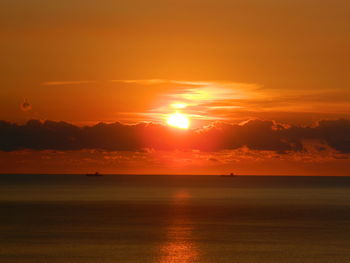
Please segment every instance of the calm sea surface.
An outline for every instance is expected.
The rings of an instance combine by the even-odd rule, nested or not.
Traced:
[[[350,263],[350,177],[246,177],[228,178],[216,176],[174,176],[108,175],[101,177],[89,177],[82,175],[0,175],[0,263],[49,262],[94,263],[98,262],[183,263],[201,262],[206,263],[286,263],[290,262],[307,263]]]

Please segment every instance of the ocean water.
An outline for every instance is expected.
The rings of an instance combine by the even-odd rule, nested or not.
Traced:
[[[27,263],[57,262],[74,263],[118,262],[125,263],[133,262],[146,263],[221,263],[295,263],[346,263],[350,262],[350,177],[263,177],[245,176],[230,178],[216,176],[132,175],[108,175],[101,177],[89,177],[82,175],[0,175],[0,262],[9,263],[14,262]]]

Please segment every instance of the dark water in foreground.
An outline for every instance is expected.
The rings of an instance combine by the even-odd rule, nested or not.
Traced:
[[[288,262],[323,263],[350,262],[350,177],[249,177],[227,178],[210,176],[105,176],[100,178],[88,177],[81,175],[0,175],[0,262],[33,262],[37,263],[46,262],[78,262],[87,263],[91,262],[190,263],[194,262],[209,263],[256,263]]]

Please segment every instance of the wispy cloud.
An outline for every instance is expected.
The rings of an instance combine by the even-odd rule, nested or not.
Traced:
[[[123,115],[123,121],[128,121],[126,113],[132,112],[130,122],[139,117],[147,121],[164,122],[168,115],[177,111],[185,113],[200,125],[215,120],[238,121],[249,118],[271,118],[281,120],[285,117],[289,122],[292,118],[296,123],[307,122],[313,122],[320,119],[319,115],[323,114],[324,118],[333,118],[330,114],[337,118],[344,117],[350,106],[350,92],[335,88],[329,90],[299,89],[290,90],[284,89],[270,89],[258,83],[249,83],[229,81],[203,80],[195,81],[191,80],[171,79],[152,78],[148,79],[119,79],[100,81],[87,80],[73,81],[57,81],[43,82],[42,86],[54,86],[87,85],[89,89],[107,90],[105,94],[110,94],[109,98],[104,101],[99,101],[99,105],[107,105],[106,101],[110,101],[109,107],[111,111],[105,115]],[[181,109],[172,105],[184,105]],[[117,104],[119,109],[113,111]],[[124,103],[125,99],[130,103]],[[314,113],[314,117],[309,116]]]
[[[41,85],[46,86],[54,86],[75,85],[91,83],[96,83],[96,81],[85,80],[81,80],[79,81],[50,81],[41,83]]]
[[[161,79],[132,79],[128,80],[111,80],[111,82],[130,83],[145,85],[162,84],[181,84],[186,85],[199,86],[208,85],[212,82],[194,81],[177,80]]]

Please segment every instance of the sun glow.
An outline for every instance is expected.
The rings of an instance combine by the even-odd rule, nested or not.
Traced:
[[[190,124],[189,120],[184,114],[177,112],[170,115],[167,120],[167,124],[174,127],[184,129],[188,129]]]
[[[187,104],[183,103],[175,103],[171,105],[173,108],[179,109],[183,109],[187,107]]]

